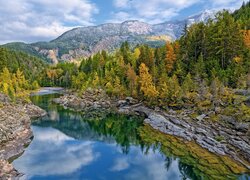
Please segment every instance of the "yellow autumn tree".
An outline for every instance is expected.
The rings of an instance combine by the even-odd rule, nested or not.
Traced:
[[[173,46],[169,43],[167,43],[166,46],[166,57],[165,59],[166,69],[168,73],[172,71],[174,64],[176,60],[176,56]]]
[[[12,87],[12,78],[11,74],[7,68],[5,67],[2,72],[1,74],[0,72],[0,92],[1,90],[4,94],[8,95],[9,93],[9,89],[11,85]]]
[[[50,79],[51,84],[55,84],[55,80],[58,78],[58,74],[56,69],[48,69],[46,73],[48,78]]]
[[[139,68],[139,76],[140,90],[146,98],[150,100],[151,101],[157,98],[158,94],[159,94],[155,86],[152,81],[152,76],[150,75],[148,67],[143,63],[142,62]]]
[[[250,30],[245,30],[244,33],[244,42],[247,47],[250,48]]]
[[[0,91],[9,96],[10,96],[14,101],[16,97],[23,98],[27,98],[29,94],[27,90],[29,90],[31,89],[31,85],[28,84],[28,82],[23,74],[23,72],[18,69],[16,73],[9,73],[11,72],[7,69],[9,68],[4,68],[2,72],[1,74],[0,72]]]

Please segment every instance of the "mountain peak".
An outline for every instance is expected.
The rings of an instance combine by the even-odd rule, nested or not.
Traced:
[[[207,9],[199,13],[188,17],[186,20],[187,25],[190,26],[195,23],[203,22],[207,22],[210,19],[214,19],[216,14],[219,11],[213,10],[209,10]]]
[[[214,18],[216,13],[215,11],[211,10],[205,10],[199,14],[194,15],[187,18],[181,21],[171,21],[159,24],[152,25],[138,20],[131,20],[125,21],[121,23],[109,23],[96,26],[84,27],[75,28],[71,30],[66,32],[54,40],[48,42],[28,44],[22,44],[12,45],[22,50],[27,49],[29,52],[36,53],[40,56],[42,56],[46,59],[50,59],[50,61],[66,61],[71,60],[82,57],[87,57],[102,50],[112,51],[119,47],[123,42],[128,41],[131,45],[143,44],[147,44],[155,46],[160,46],[166,43],[166,40],[174,40],[180,37],[186,24],[190,25],[199,22],[206,21],[210,18]]]

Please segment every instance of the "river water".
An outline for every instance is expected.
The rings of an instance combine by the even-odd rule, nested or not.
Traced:
[[[54,179],[57,180],[76,180],[80,179],[121,180],[125,179],[138,180],[170,180],[193,179],[249,179],[250,176],[246,174],[247,170],[239,164],[228,158],[215,155],[201,148],[197,145],[191,142],[186,142],[175,137],[162,134],[155,131],[148,126],[143,125],[143,119],[137,117],[120,115],[112,113],[96,112],[90,112],[80,113],[65,109],[52,103],[52,99],[61,95],[55,94],[44,93],[41,95],[32,96],[32,102],[44,109],[48,112],[48,116],[37,120],[33,121],[32,128],[34,135],[34,139],[22,155],[13,162],[15,168],[20,172],[24,173],[23,179],[46,180]]]

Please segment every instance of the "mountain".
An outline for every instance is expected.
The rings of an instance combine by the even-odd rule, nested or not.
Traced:
[[[159,46],[164,44],[168,41],[172,41],[178,38],[182,35],[185,25],[189,26],[194,23],[206,21],[210,18],[214,18],[216,12],[207,10],[199,14],[192,16],[180,21],[172,21],[153,25],[142,22],[136,20],[126,21],[122,23],[109,23],[96,26],[76,28],[66,32],[57,38],[49,42],[39,42],[30,44],[20,43],[10,43],[3,45],[4,47],[15,50],[25,52],[43,59],[49,62],[56,63],[59,61],[67,61],[74,60],[80,57],[87,57],[102,50],[113,51],[119,47],[123,42],[128,41],[132,46],[136,46],[138,44],[148,44],[151,46]]]

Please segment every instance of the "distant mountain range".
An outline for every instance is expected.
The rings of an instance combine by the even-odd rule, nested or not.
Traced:
[[[60,61],[71,61],[81,57],[87,57],[102,50],[112,51],[118,48],[123,42],[128,41],[132,45],[143,44],[147,44],[151,46],[159,46],[164,44],[168,41],[172,41],[178,38],[182,35],[185,25],[189,26],[194,23],[207,21],[210,18],[214,18],[216,13],[215,11],[207,10],[201,13],[180,21],[171,21],[153,25],[142,22],[136,20],[126,21],[122,23],[111,23],[88,27],[79,27],[66,32],[57,38],[49,42],[40,42],[28,44],[19,42],[9,43],[2,46],[13,50],[22,51],[45,60],[52,63],[57,63]]]

